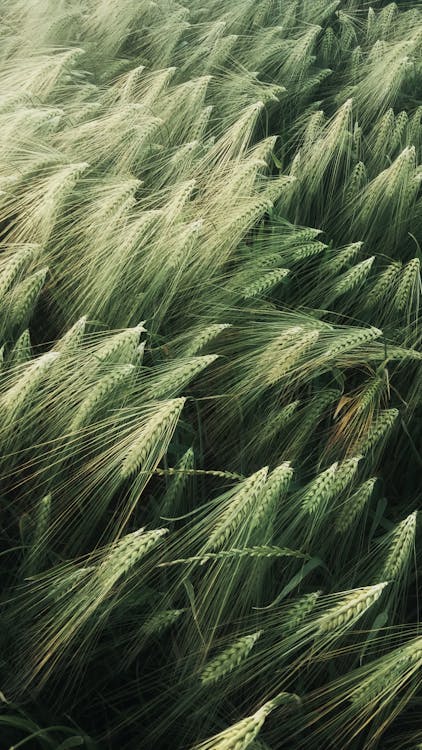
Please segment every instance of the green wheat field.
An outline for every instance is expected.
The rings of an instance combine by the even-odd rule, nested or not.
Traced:
[[[420,305],[422,246],[422,1],[341,0],[10,0],[0,1],[0,750],[422,750],[422,634],[421,630],[422,346]]]

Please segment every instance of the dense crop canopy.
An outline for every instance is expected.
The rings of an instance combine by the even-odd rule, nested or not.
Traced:
[[[421,275],[422,239],[422,6],[418,0],[360,2],[353,0],[81,0],[0,0],[0,643],[0,748],[118,750],[412,750],[422,747],[422,646],[420,630],[420,482],[422,462]]]

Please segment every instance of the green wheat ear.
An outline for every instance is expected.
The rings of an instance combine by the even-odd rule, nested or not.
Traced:
[[[195,746],[195,750],[217,750],[222,747],[228,750],[246,750],[257,736],[266,719],[273,710],[280,706],[299,703],[299,699],[296,695],[285,693],[281,693],[275,698],[266,703],[252,715],[238,722],[222,732],[207,740]]]
[[[44,562],[47,551],[47,539],[46,535],[48,531],[51,511],[51,503],[52,499],[51,495],[47,495],[38,502],[35,510],[34,529],[29,549],[26,556],[25,565],[25,571],[27,575],[32,575],[39,572]]]
[[[298,600],[291,606],[287,610],[285,614],[286,625],[290,630],[294,631],[305,621],[307,617],[314,609],[321,594],[321,592],[312,592],[314,593],[306,594]]]
[[[345,502],[343,507],[336,521],[336,527],[339,533],[346,533],[363,512],[372,495],[376,482],[376,478],[370,478],[361,485],[354,494],[349,497]]]
[[[352,699],[354,704],[359,706],[363,703],[370,704],[385,699],[386,695],[398,684],[405,684],[406,680],[410,680],[420,666],[422,657],[422,642],[420,638],[417,638],[412,641],[403,647],[395,650],[378,660],[378,662],[372,674],[362,681],[361,685],[352,692]]]
[[[122,384],[126,384],[134,374],[135,366],[131,364],[127,364],[115,369],[100,379],[92,389],[90,394],[84,399],[71,422],[69,428],[71,432],[76,432],[84,426],[88,424],[102,404],[113,396]]]
[[[223,547],[238,528],[239,524],[245,521],[254,508],[265,485],[268,469],[265,468],[260,470],[243,482],[238,489],[225,510],[221,512],[220,517],[213,529],[207,544],[210,550],[218,550]]]
[[[267,479],[262,492],[255,506],[252,510],[252,522],[253,528],[259,528],[271,518],[280,500],[286,492],[289,486],[293,476],[293,470],[289,462],[285,462],[272,471]]]
[[[57,352],[47,352],[47,353],[29,363],[24,370],[20,371],[16,382],[2,396],[2,405],[5,422],[10,423],[19,416],[26,406],[29,406],[31,398],[34,392],[42,383],[49,369],[53,367],[59,356]]]
[[[0,266],[0,299],[3,299],[5,294],[19,277],[21,273],[25,270],[36,257],[39,250],[38,245],[23,245],[15,250],[7,254]]]
[[[252,297],[258,296],[264,292],[267,292],[277,285],[286,277],[289,272],[288,269],[275,269],[274,271],[270,271],[254,282],[242,291],[242,298],[246,300]]]
[[[247,636],[243,636],[222,652],[216,656],[206,665],[201,673],[200,678],[203,685],[209,685],[214,683],[235,670],[237,666],[245,660],[262,633],[258,632]]]
[[[419,258],[414,258],[405,266],[401,274],[401,278],[398,284],[394,302],[398,310],[402,311],[411,306],[413,301],[413,296],[419,296],[419,292],[421,284],[420,271],[420,262]]]
[[[14,290],[11,302],[10,316],[14,327],[19,329],[27,323],[33,312],[38,297],[45,282],[48,270],[47,267],[38,271],[20,283]]]
[[[417,512],[415,511],[404,520],[398,524],[389,535],[388,544],[388,550],[384,562],[380,571],[380,578],[393,581],[402,576],[411,562],[411,557],[414,550],[415,539],[417,520]]]
[[[116,581],[121,577],[127,574],[136,563],[158,544],[164,535],[168,534],[168,529],[156,529],[149,531],[145,531],[141,529],[127,535],[111,546],[104,556],[97,570],[96,575],[99,582],[105,580],[107,587],[112,582]]]
[[[55,349],[63,353],[71,355],[76,351],[77,351],[82,343],[84,337],[87,321],[86,316],[83,316],[60,338],[56,344]]]
[[[193,470],[195,457],[193,449],[189,448],[180,459],[175,468],[175,475],[170,481],[168,488],[163,496],[160,514],[163,517],[174,514],[182,497],[188,478],[189,472]]]
[[[313,515],[321,509],[321,505],[326,503],[337,491],[337,478],[336,474],[338,466],[337,461],[323,472],[314,480],[306,491],[302,500],[302,506],[306,513]]]
[[[121,466],[121,476],[125,478],[129,477],[138,472],[146,463],[156,444],[163,440],[167,432],[173,429],[177,421],[185,403],[185,398],[179,398],[159,403],[155,413],[146,423],[130,446]]]
[[[354,621],[358,618],[377,601],[385,587],[389,584],[384,582],[353,591],[338,604],[330,609],[317,620],[320,633],[329,633]]]
[[[369,428],[359,445],[359,450],[364,455],[373,450],[382,440],[386,438],[393,427],[398,417],[399,413],[397,409],[389,409],[381,413],[371,426]]]
[[[12,367],[18,366],[27,362],[31,359],[32,352],[31,347],[31,343],[29,330],[27,328],[18,338],[11,351],[8,358],[8,364]]]

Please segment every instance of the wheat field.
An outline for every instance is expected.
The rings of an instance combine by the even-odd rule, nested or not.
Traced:
[[[422,412],[421,284],[422,236],[422,5],[420,0],[397,2],[342,0],[5,0],[0,0],[0,724],[0,750],[367,750],[417,750],[422,748],[422,634],[420,629]]]

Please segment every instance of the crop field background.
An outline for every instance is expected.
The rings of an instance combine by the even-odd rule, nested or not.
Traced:
[[[422,750],[422,634],[420,629],[422,412],[421,324],[422,194],[422,3],[341,0],[57,0],[0,0],[0,750],[334,750]]]

